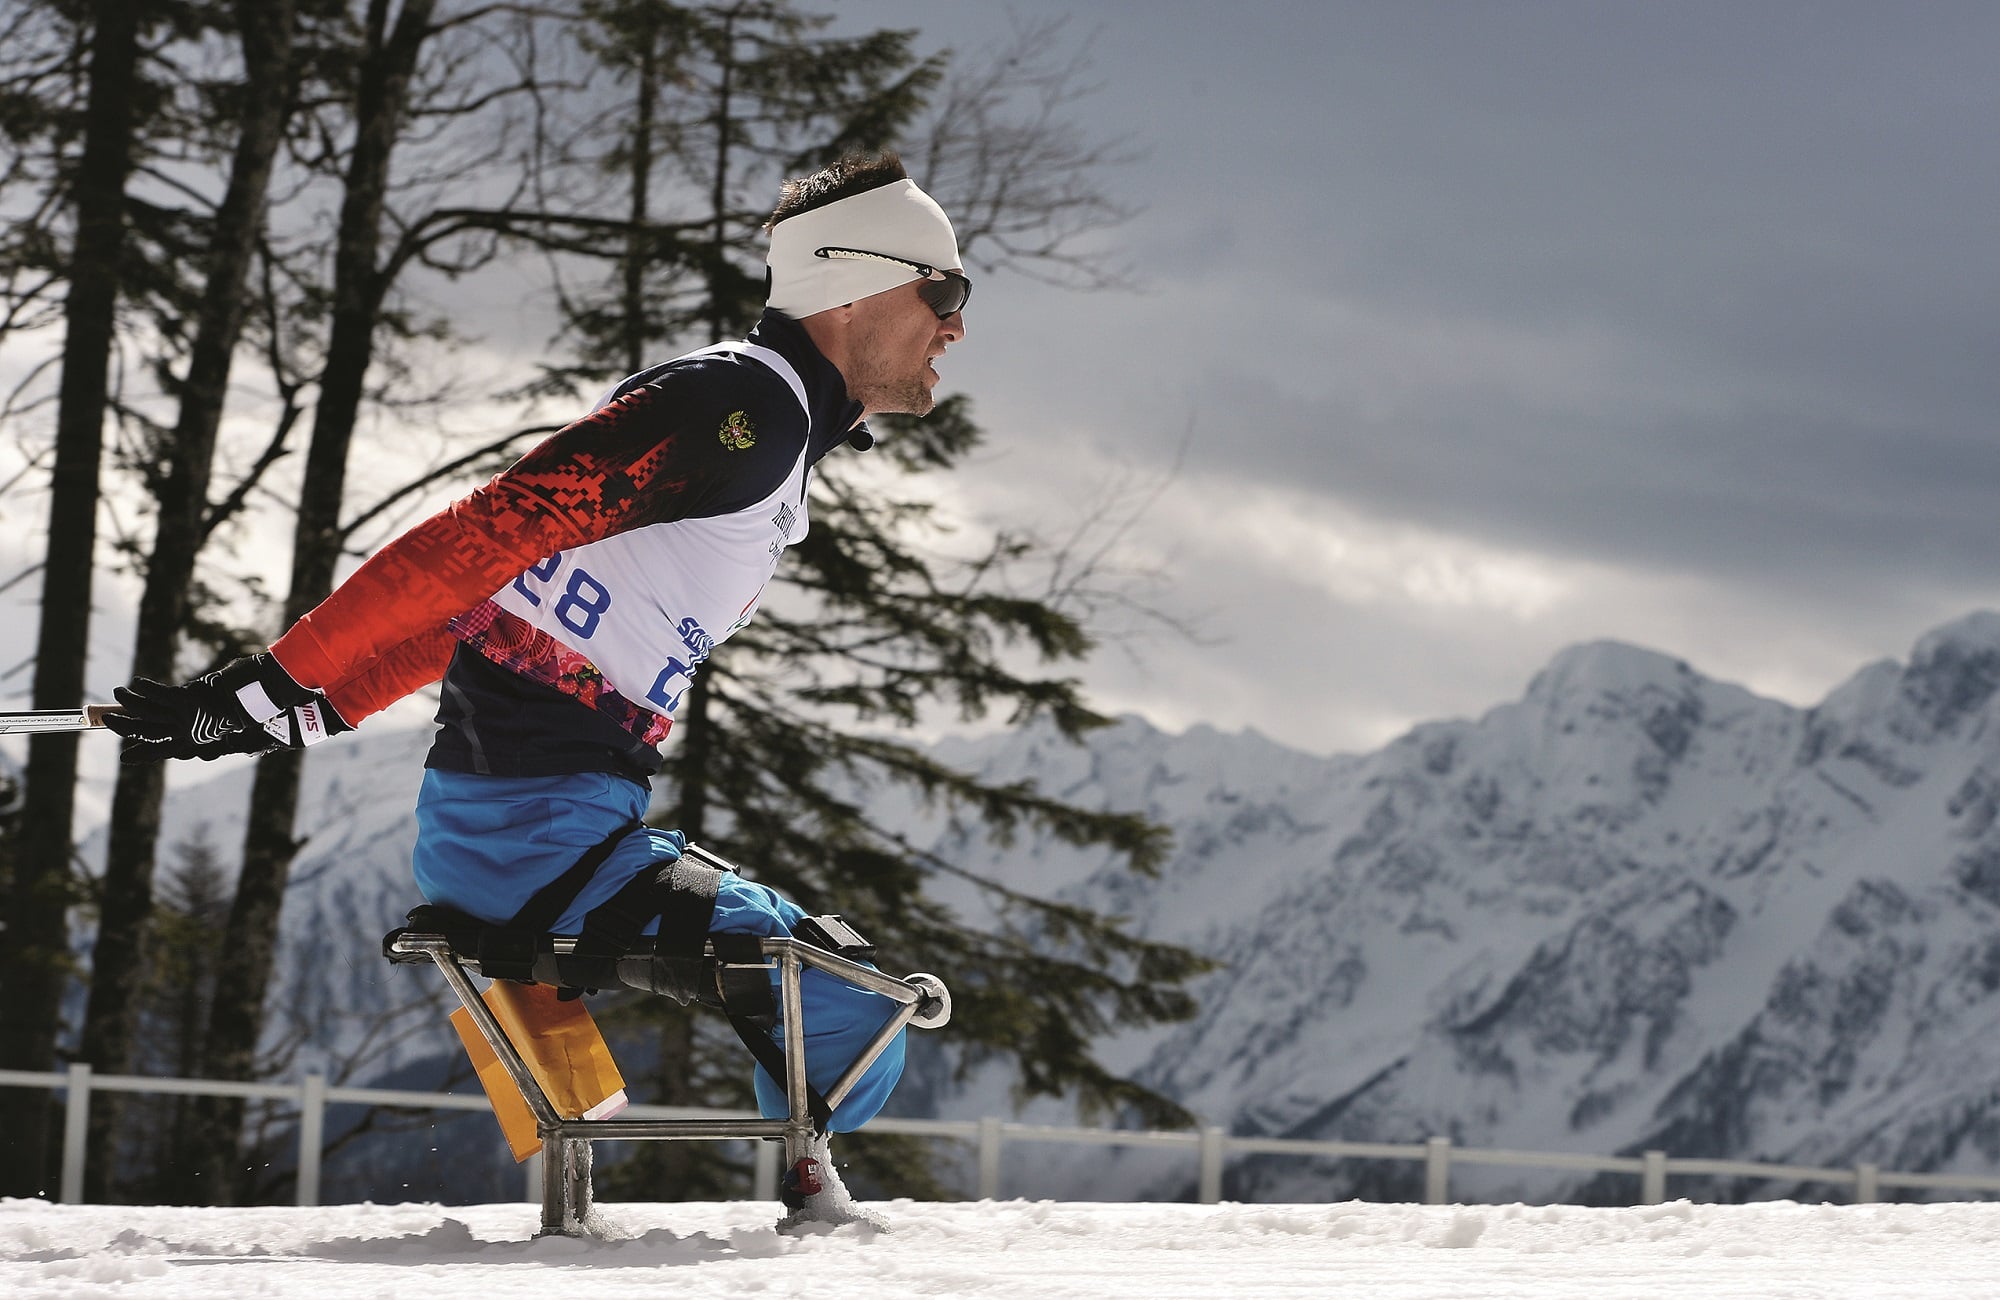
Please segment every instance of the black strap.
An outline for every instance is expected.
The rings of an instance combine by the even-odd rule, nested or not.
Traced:
[[[732,1027],[763,1070],[789,1096],[785,1079],[787,1058],[766,1032],[759,1032],[741,1017],[730,1015],[729,1020]],[[828,1132],[832,1110],[821,1093],[808,1080],[806,1087],[808,1109],[818,1133]]]
[[[659,933],[648,954],[672,963],[701,962],[721,871],[684,859],[644,868],[605,902],[587,913],[574,952],[553,958],[553,973],[564,998],[619,983],[617,961],[639,950],[643,929],[658,916]],[[385,937],[385,950],[403,932],[444,932],[455,951],[475,959],[486,977],[534,983],[538,959],[548,956],[549,933],[623,839],[641,826],[637,821],[617,828],[583,854],[559,876],[542,885],[506,925],[492,926],[452,911],[427,905],[410,913],[410,925]],[[656,987],[684,1002],[694,993],[678,994]]]
[[[762,952],[760,935],[725,933],[710,936],[709,941],[714,953],[709,982],[714,996],[704,1000],[731,1015],[741,1017],[767,1032],[777,1024],[778,1003],[770,982],[771,965]]]
[[[715,985],[722,1007],[732,1027],[749,1052],[780,1090],[788,1095],[786,1054],[770,1036],[778,1023],[777,1006],[770,986],[768,965],[732,967],[732,962],[764,962],[759,936],[720,933],[709,938],[716,952]],[[817,1132],[827,1133],[833,1109],[808,1079],[806,1084],[807,1106]]]
[[[638,943],[644,927],[658,917],[655,951],[666,957],[702,956],[722,872],[682,858],[640,871],[615,894],[586,915],[577,946],[578,955],[617,956],[632,950]]]
[[[642,825],[636,821],[619,827],[590,849],[560,875],[540,888],[502,928],[538,934],[549,932],[594,876],[598,869],[624,838]]]
[[[530,932],[505,930],[488,927],[479,931],[476,940],[476,956],[480,972],[489,979],[532,983],[534,965],[538,947],[538,936]]]
[[[394,963],[429,962],[427,953],[401,954],[391,951],[395,942],[406,934],[443,934],[453,954],[475,960],[486,977],[533,983],[533,969],[539,948],[536,934],[508,931],[491,926],[467,914],[428,903],[410,911],[405,925],[389,932],[383,939],[384,955]]]

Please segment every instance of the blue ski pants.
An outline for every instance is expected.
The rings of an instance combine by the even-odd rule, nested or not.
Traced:
[[[637,824],[647,803],[647,790],[624,778],[598,773],[516,778],[427,770],[417,802],[418,835],[412,861],[416,882],[426,900],[499,925],[511,919],[535,892],[620,826]],[[898,1008],[892,1000],[808,968],[801,981],[807,1078],[824,1093]],[[639,827],[623,838],[554,927],[554,934],[579,932],[585,915],[639,873],[679,857],[685,841],[679,833]],[[801,908],[769,888],[727,873],[723,874],[709,931],[781,937],[806,915]],[[839,1132],[857,1129],[880,1110],[903,1072],[905,1031],[881,1054],[833,1114],[830,1127]],[[774,1119],[788,1113],[783,1088],[760,1068],[753,1070],[759,1108]],[[772,1036],[782,1047],[782,1025]]]

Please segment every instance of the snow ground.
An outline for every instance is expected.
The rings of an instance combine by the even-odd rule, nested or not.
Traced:
[[[1055,1202],[881,1203],[890,1232],[852,1225],[789,1236],[775,1232],[775,1206],[756,1203],[625,1204],[603,1210],[615,1240],[532,1239],[538,1212],[530,1205],[447,1207],[425,1204],[233,1209],[72,1206],[0,1199],[0,1295],[15,1300],[99,1300],[262,1297],[530,1300],[702,1299],[893,1300],[904,1297],[1138,1300],[1311,1297],[1603,1300],[1612,1297],[2000,1297],[2000,1204],[1707,1206],[1682,1202],[1622,1209],[1538,1206],[1084,1204]]]

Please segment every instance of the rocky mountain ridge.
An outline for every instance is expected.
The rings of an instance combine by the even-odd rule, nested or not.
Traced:
[[[1376,753],[1319,760],[1202,729],[1168,738],[1131,719],[1071,755],[1030,734],[949,747],[949,757],[997,776],[1036,775],[1074,800],[1141,809],[1175,829],[1178,851],[1155,882],[1043,844],[995,854],[944,831],[939,846],[975,869],[1024,873],[1046,889],[1131,915],[1140,932],[1202,948],[1226,964],[1198,988],[1204,1011],[1192,1023],[1114,1047],[1120,1065],[1235,1133],[1403,1142],[1445,1133],[1468,1145],[1607,1153],[1644,1151],[1822,1165],[1993,1172],[2000,1147],[2000,703],[2000,615],[1976,614],[1925,636],[1905,662],[1872,664],[1810,710],[1761,698],[1649,651],[1603,642],[1565,650],[1514,701],[1473,720],[1424,724]],[[1414,1172],[1261,1159],[1232,1170],[1229,1194],[1257,1199],[1407,1192]],[[1536,1197],[1590,1195],[1575,1175],[1467,1170],[1468,1193]]]

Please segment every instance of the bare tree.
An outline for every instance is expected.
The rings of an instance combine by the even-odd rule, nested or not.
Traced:
[[[293,0],[234,0],[244,71],[240,102],[233,106],[238,136],[224,196],[211,224],[201,301],[185,376],[180,381],[178,422],[163,446],[165,466],[154,481],[158,509],[135,637],[132,674],[165,681],[173,676],[209,508],[209,482],[229,376],[245,316],[246,281],[263,229],[267,193],[294,91],[293,47],[297,13]],[[132,1011],[152,904],[152,873],[165,779],[162,766],[122,765],[113,797],[98,930],[79,1054],[101,1072],[124,1073],[131,1056]],[[87,1195],[100,1200],[110,1172],[109,1146],[118,1116],[113,1094],[93,1108],[87,1157]]]
[[[434,35],[435,0],[406,0],[391,18],[391,0],[369,0],[357,55],[353,102],[354,142],[347,164],[338,226],[329,335],[293,536],[294,550],[284,621],[288,626],[330,591],[340,552],[339,516],[347,465],[386,287],[378,264],[391,156],[406,116],[410,86],[423,45]],[[298,754],[281,752],[258,761],[237,889],[222,939],[224,960],[206,1041],[204,1068],[213,1078],[253,1078],[285,881],[298,842],[292,837],[302,764]],[[225,1099],[199,1108],[198,1161],[210,1173],[215,1194],[227,1197],[243,1110],[240,1101]]]
[[[90,7],[89,89],[82,156],[74,183],[76,233],[64,306],[65,331],[41,617],[32,699],[35,708],[75,707],[82,698],[87,654],[107,385],[126,229],[125,188],[133,151],[135,67],[144,5],[134,0],[97,0]],[[71,866],[77,738],[74,734],[32,737],[26,775],[28,799],[22,818],[4,935],[0,935],[0,1059],[12,1068],[46,1069],[53,1065],[61,989],[69,969],[66,914],[75,897]],[[38,1091],[0,1093],[0,1131],[7,1135],[0,1190],[30,1196],[45,1189],[49,1098]]]
[[[1139,159],[1127,140],[1095,138],[1080,125],[1084,104],[1097,88],[1091,77],[1090,39],[1071,42],[1066,18],[1016,23],[1003,45],[958,62],[913,132],[906,159],[919,182],[946,203],[967,262],[986,270],[1004,269],[1081,290],[1130,287],[1130,276],[1089,237],[1125,224],[1136,210],[1106,194],[1102,179],[1111,170]]]

